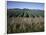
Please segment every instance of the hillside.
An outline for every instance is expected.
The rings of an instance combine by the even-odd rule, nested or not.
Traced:
[[[18,17],[16,16],[23,17],[27,17],[38,16],[39,17],[40,16],[44,17],[44,10],[40,10],[32,9],[25,9],[27,8],[23,9],[15,8],[17,9],[8,9],[7,12],[8,17],[9,16],[13,16]]]

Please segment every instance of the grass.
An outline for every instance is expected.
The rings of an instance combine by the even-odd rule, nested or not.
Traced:
[[[34,17],[36,18],[30,17],[8,17],[7,29],[7,33],[18,33],[31,32],[43,32],[44,30],[44,18],[42,17]]]

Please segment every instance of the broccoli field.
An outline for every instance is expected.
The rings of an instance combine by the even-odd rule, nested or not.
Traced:
[[[25,9],[14,8],[16,9],[7,9],[7,33],[20,33],[33,32],[44,32],[44,10],[39,10],[33,9],[29,9],[23,8]]]

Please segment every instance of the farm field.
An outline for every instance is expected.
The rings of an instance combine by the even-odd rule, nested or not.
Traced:
[[[44,10],[36,10],[32,9],[34,10],[28,9],[21,9],[15,8],[17,9],[8,9],[7,12],[7,33],[20,33],[33,32],[44,32]]]

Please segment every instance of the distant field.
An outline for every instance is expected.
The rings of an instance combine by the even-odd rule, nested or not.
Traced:
[[[8,9],[7,12],[8,10],[7,15],[9,17],[13,17],[11,16],[18,17],[33,17],[37,16],[37,17],[41,16],[44,17],[44,10],[38,10],[32,9],[34,10],[28,9]]]
[[[18,33],[31,32],[43,32],[44,30],[44,11],[42,10],[35,10],[23,9],[11,9],[13,10],[10,9],[6,12],[8,12],[7,15],[7,33]]]

